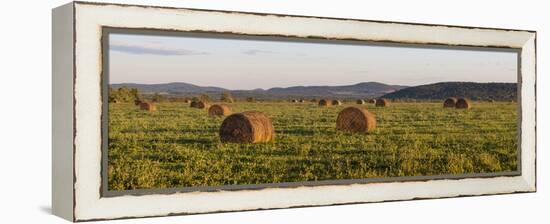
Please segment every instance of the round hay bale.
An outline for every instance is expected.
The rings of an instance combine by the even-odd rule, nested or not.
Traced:
[[[293,103],[297,103],[299,101],[295,99],[292,99],[291,102]]]
[[[202,101],[193,101],[192,103],[191,101],[190,107],[199,109],[203,109],[208,108],[209,105],[206,103]]]
[[[368,103],[375,104],[376,103],[376,99],[372,99],[368,100]]]
[[[211,106],[210,106],[208,110],[208,114],[211,116],[227,116],[231,114],[231,109],[226,105],[215,104]]]
[[[297,102],[302,103],[306,102],[305,101],[304,99],[301,99]]]
[[[142,110],[146,110],[150,112],[154,112],[157,111],[157,108],[155,104],[153,103],[147,102],[144,102],[140,103],[140,109]]]
[[[458,109],[470,109],[471,107],[471,102],[467,99],[463,98],[459,98],[456,103],[455,106]]]
[[[361,99],[360,99],[356,101],[356,103],[361,105],[365,104],[365,101]]]
[[[192,102],[190,101],[192,100],[186,99],[182,102],[188,104]]]
[[[454,108],[456,105],[457,99],[453,97],[449,98],[447,98],[444,102],[443,107],[446,108]]]
[[[389,105],[389,101],[386,99],[377,99],[375,103],[375,106],[380,107],[384,107]]]
[[[355,107],[347,107],[339,113],[336,122],[336,129],[342,131],[357,133],[367,133],[373,131],[376,127],[376,120],[375,115],[363,108]]]
[[[339,100],[332,100],[331,104],[337,106],[342,105],[342,102]]]
[[[319,99],[318,105],[321,106],[331,106],[331,102],[330,104],[329,101],[325,99],[321,99],[320,101]]]
[[[224,119],[219,131],[220,141],[223,143],[260,143],[269,142],[274,140],[274,130],[271,119],[261,112],[253,111],[248,111],[246,112],[233,114]]]

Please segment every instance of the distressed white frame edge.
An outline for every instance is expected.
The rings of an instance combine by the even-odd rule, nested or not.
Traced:
[[[56,215],[68,220],[74,220],[73,212],[74,202],[74,198],[73,191],[74,187],[73,170],[73,141],[74,137],[73,126],[73,115],[74,109],[73,98],[73,68],[74,56],[73,52],[74,48],[73,29],[73,4],[71,3],[56,8],[52,10],[52,184],[52,193],[51,197],[52,203],[52,212]]]
[[[252,14],[167,8],[94,4],[75,2],[74,6],[75,12],[75,79],[74,87],[75,107],[74,166],[75,170],[74,221],[136,217],[161,216],[176,214],[184,214],[310,206],[404,200],[420,198],[437,198],[536,191],[535,160],[535,68],[535,32],[391,23],[364,21]],[[357,184],[341,186],[323,186],[234,191],[178,193],[167,195],[122,196],[105,198],[100,198],[101,174],[101,34],[103,26],[127,28],[144,28],[183,31],[204,31],[227,32],[255,35],[284,35],[300,37],[316,36],[336,39],[349,38],[366,40],[477,46],[501,46],[521,49],[521,96],[522,116],[521,131],[521,161],[522,175],[513,177],[471,178],[455,180],[432,180],[428,181]]]

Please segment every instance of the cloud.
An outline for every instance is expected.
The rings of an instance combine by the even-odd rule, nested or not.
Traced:
[[[165,45],[158,43],[151,43],[151,42],[140,44],[130,44],[116,41],[112,41],[109,46],[109,50],[116,51],[131,54],[141,55],[146,54],[152,55],[171,56],[194,55],[207,55],[207,52],[203,52],[186,49],[179,48]]]
[[[268,50],[250,49],[252,50],[247,50],[242,52],[243,54],[250,55],[267,54],[280,54],[280,52],[277,52]],[[305,56],[307,55],[301,52],[294,52],[296,53],[291,53],[288,55],[301,56]]]
[[[370,73],[373,71],[367,70],[352,70],[351,73],[358,73],[365,74]]]
[[[249,55],[266,54],[273,54],[277,52],[275,52],[266,50],[250,49],[252,50],[248,50],[241,52],[244,54]]]

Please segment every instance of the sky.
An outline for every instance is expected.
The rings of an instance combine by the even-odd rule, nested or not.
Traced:
[[[411,47],[362,45],[284,41],[217,38],[213,36],[203,37],[124,34],[110,34],[109,38],[109,75],[110,83],[143,83],[147,84],[177,82],[184,82],[202,86],[213,86],[231,89],[248,89],[299,86],[326,85],[348,85],[364,82],[379,82],[388,84],[412,86],[449,81],[482,82],[517,82],[517,53],[511,52],[481,51]]]

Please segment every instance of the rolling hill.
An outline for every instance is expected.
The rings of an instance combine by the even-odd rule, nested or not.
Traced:
[[[501,101],[517,100],[517,85],[514,83],[485,83],[463,82],[443,82],[441,83],[437,83],[406,88],[390,93],[383,95],[382,98],[395,99],[409,99],[432,100],[438,100],[450,97],[464,97],[476,100],[480,100],[491,99]]]
[[[333,86],[297,86],[282,88],[278,87],[265,90],[264,89],[244,90],[233,90],[217,87],[206,86],[206,87],[180,82],[175,83],[153,84],[140,84],[132,83],[112,84],[111,87],[115,88],[119,88],[124,86],[130,88],[137,88],[141,94],[149,94],[158,93],[175,96],[195,96],[199,94],[205,93],[216,99],[222,92],[229,92],[235,97],[239,98],[254,97],[258,99],[322,98],[359,99],[383,97],[381,98],[396,99],[439,100],[451,97],[464,97],[477,100],[491,99],[501,101],[517,100],[517,85],[514,83],[486,83],[464,82],[444,82],[410,87],[397,85],[391,85],[375,82],[364,82],[351,85]]]
[[[167,93],[175,95],[182,94],[188,94],[207,93],[212,92],[216,93],[220,93],[228,90],[223,88],[215,87],[204,87],[182,82],[172,82],[174,83],[151,84],[124,83],[116,84],[109,85],[113,88],[127,87],[128,88],[135,88],[139,90],[139,92],[147,94],[148,93]]]
[[[239,98],[250,97],[255,97],[259,99],[263,99],[300,98],[317,98],[321,97],[334,98],[359,98],[376,97],[405,88],[407,86],[391,85],[375,82],[365,82],[352,85],[334,86],[296,86],[284,88],[279,88],[246,90],[232,90],[216,87],[203,87],[187,83],[178,82],[176,83],[152,84],[141,84],[131,83],[111,84],[112,88],[128,87],[129,88],[136,88],[143,94],[163,93],[164,94],[179,96],[190,96],[205,93],[217,97],[224,92],[231,92],[232,95]]]

